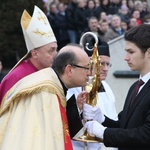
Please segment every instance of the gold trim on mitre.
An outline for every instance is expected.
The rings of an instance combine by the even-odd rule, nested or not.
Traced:
[[[31,18],[31,17],[27,11],[25,10],[24,9],[21,19],[21,25],[24,30],[26,30],[30,22]],[[17,63],[9,72],[9,73],[17,67],[20,63],[21,62],[28,56],[28,51]]]
[[[31,16],[29,14],[26,10],[24,10],[21,20],[21,25],[24,30],[26,30],[31,20]]]
[[[56,39],[54,34],[47,17],[43,11],[36,6],[34,6],[34,11],[32,16],[30,19],[30,15],[26,12],[28,11],[24,11],[21,19],[21,23],[24,36],[26,44],[28,51],[28,52],[35,48],[37,48],[53,42],[56,42]]]
[[[20,59],[20,60],[9,72],[9,73],[20,64],[21,61],[25,59],[28,55],[28,54],[32,49],[40,47],[53,42],[57,42],[55,36],[45,13],[36,6],[34,6],[34,11],[32,17],[29,14],[26,10],[24,10],[21,19],[21,25],[25,41],[27,47],[27,51],[28,51],[24,57]]]

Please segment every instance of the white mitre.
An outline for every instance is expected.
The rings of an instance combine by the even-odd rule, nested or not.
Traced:
[[[56,39],[52,29],[48,20],[45,14],[36,6],[35,5],[32,19],[31,17],[25,9],[24,11],[21,18],[21,24],[25,40],[25,41],[27,48],[27,49],[29,53],[32,49],[40,47],[45,45],[49,43],[56,42]]]
[[[25,56],[22,58],[20,60],[9,72],[10,72],[19,65],[22,61],[23,60],[28,56],[28,54],[32,49],[40,47],[53,42],[57,42],[55,36],[48,20],[45,14],[36,6],[34,6],[34,11],[32,17],[29,14],[25,9],[24,11],[21,18],[21,25],[23,32],[27,49],[28,50]]]

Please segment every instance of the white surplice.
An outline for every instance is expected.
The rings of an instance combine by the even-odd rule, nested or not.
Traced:
[[[116,111],[115,102],[115,97],[110,87],[106,82],[107,81],[101,81],[102,84],[105,90],[105,92],[99,92],[98,95],[97,105],[99,106],[103,114],[110,118],[110,119],[117,120],[118,120],[118,115]],[[103,150],[101,149],[108,150],[116,150],[116,148],[107,148],[103,145],[105,144],[99,143],[89,143],[85,144],[84,142],[80,142],[72,140],[73,145],[73,149],[76,150],[85,150],[85,148],[86,146],[87,150]],[[74,93],[75,95],[76,99],[78,95],[82,90],[82,88],[80,87],[77,88],[72,88],[68,90],[67,95],[67,101]]]

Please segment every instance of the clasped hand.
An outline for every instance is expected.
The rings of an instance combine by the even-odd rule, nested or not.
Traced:
[[[100,122],[98,123],[103,123],[105,119],[105,117],[102,113],[99,107],[98,106],[94,106],[94,107],[90,105],[86,104],[84,104],[83,107],[83,117],[84,121],[94,120]]]
[[[89,136],[97,137],[101,139],[103,139],[103,135],[106,128],[107,127],[102,126],[101,124],[96,121],[90,121],[86,122],[84,126],[87,130],[87,132],[91,135]]]
[[[77,102],[77,107],[81,110],[79,111],[83,110],[83,105],[86,103],[87,99],[87,94],[89,94],[85,91],[82,91],[77,97],[76,104]]]

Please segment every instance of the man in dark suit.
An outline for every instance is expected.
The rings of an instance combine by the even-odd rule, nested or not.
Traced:
[[[119,120],[117,121],[112,120],[102,114],[100,109],[93,108],[93,107],[84,103],[83,114],[85,120],[89,120],[93,119],[93,121],[88,121],[85,125],[89,134],[92,136],[95,136],[102,139],[106,147],[118,147],[119,150],[150,150],[150,25],[142,25],[131,29],[126,32],[124,37],[126,42],[125,51],[126,51],[125,60],[128,64],[131,70],[135,70],[140,72],[139,80],[142,79],[144,83],[140,87],[137,94],[134,93],[136,85],[137,85],[138,81],[133,84],[130,88],[126,98],[125,104],[123,110],[119,115]]]

